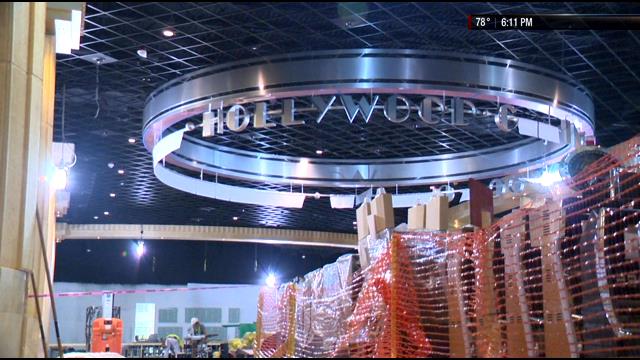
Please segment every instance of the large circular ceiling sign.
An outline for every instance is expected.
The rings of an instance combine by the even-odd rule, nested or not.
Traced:
[[[204,174],[247,182],[336,188],[341,187],[413,186],[495,177],[538,167],[561,158],[574,149],[576,142],[594,137],[593,105],[590,94],[574,80],[539,67],[497,58],[437,52],[364,49],[291,54],[246,60],[208,68],[183,76],[164,85],[150,95],[144,109],[143,137],[145,146],[153,153],[154,172],[160,180],[176,188],[214,198],[255,204],[299,207],[309,194],[287,193],[243,187],[204,180]],[[335,157],[325,153],[314,144],[332,142],[324,137],[355,143],[359,140],[379,145],[374,149],[339,153]],[[259,137],[273,140],[281,135],[285,139],[278,147]],[[309,139],[308,134],[324,134],[322,139]],[[352,140],[350,133],[368,134]],[[383,151],[392,147],[396,152]]]

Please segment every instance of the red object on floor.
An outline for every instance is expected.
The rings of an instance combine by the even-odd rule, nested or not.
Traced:
[[[123,324],[121,319],[114,318],[110,319],[99,318],[93,321],[93,332],[91,344],[91,352],[105,352],[122,353]]]

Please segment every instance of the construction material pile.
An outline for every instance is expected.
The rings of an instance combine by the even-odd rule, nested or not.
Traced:
[[[473,231],[389,232],[375,240],[381,251],[371,252],[367,266],[357,271],[343,260],[310,274],[301,282],[263,289],[259,301],[255,353],[257,357],[599,357],[640,357],[640,138],[635,138],[616,147],[570,180],[551,189],[549,195],[534,208],[521,208],[502,218],[490,227]]]

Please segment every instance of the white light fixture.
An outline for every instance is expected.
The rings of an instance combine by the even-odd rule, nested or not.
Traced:
[[[238,219],[237,215],[236,217],[235,215],[233,218],[234,221],[237,221]]]
[[[316,150],[316,154],[318,155],[322,155],[323,154],[323,150]]]
[[[123,175],[124,174],[124,170],[123,169],[119,169],[117,172],[119,173],[117,174]]]
[[[103,212],[104,215],[107,216],[110,214],[108,211]]]
[[[93,219],[96,220],[99,218],[98,216],[94,216]]]
[[[137,244],[136,249],[136,255],[139,259],[144,253],[144,243],[143,241],[139,241]]]
[[[79,50],[80,46],[80,40],[82,25],[82,11],[78,10],[71,10],[71,20],[57,19],[54,20],[56,47],[56,53],[71,54],[71,49]]]
[[[116,196],[116,194],[114,193],[110,193],[110,195],[108,195],[112,198],[115,198]]]
[[[107,164],[108,168],[112,169],[115,165],[113,162],[110,162]]]
[[[130,144],[134,144],[136,141],[136,139],[134,138],[129,138],[128,141]]]
[[[266,285],[269,287],[270,287],[274,288],[277,282],[276,276],[272,273],[270,273],[267,277],[265,281]]]
[[[137,54],[141,57],[146,59],[147,57],[147,53],[146,49],[145,49],[142,48],[137,50]]]
[[[166,37],[172,37],[176,34],[175,33],[173,30],[169,29],[166,29],[164,30],[163,30],[162,34]]]
[[[68,182],[68,170],[65,168],[56,168],[52,179],[52,184],[55,190],[62,190],[66,189]]]

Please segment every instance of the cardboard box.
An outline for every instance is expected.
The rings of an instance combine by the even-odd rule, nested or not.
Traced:
[[[367,217],[371,214],[370,203],[365,201],[356,211],[357,223],[357,227],[358,239],[361,239],[369,235],[369,230],[367,221]]]
[[[391,228],[395,227],[395,223],[394,214],[392,203],[392,198],[391,194],[383,193],[377,195],[374,199],[371,206],[371,214],[377,216],[376,223],[376,233],[381,231],[387,228]]]
[[[425,219],[425,229],[433,231],[436,230],[448,230],[448,217],[449,207],[448,198],[445,196],[433,196],[432,198],[426,206]]]
[[[408,210],[408,229],[410,230],[425,229],[426,205],[416,205]]]

